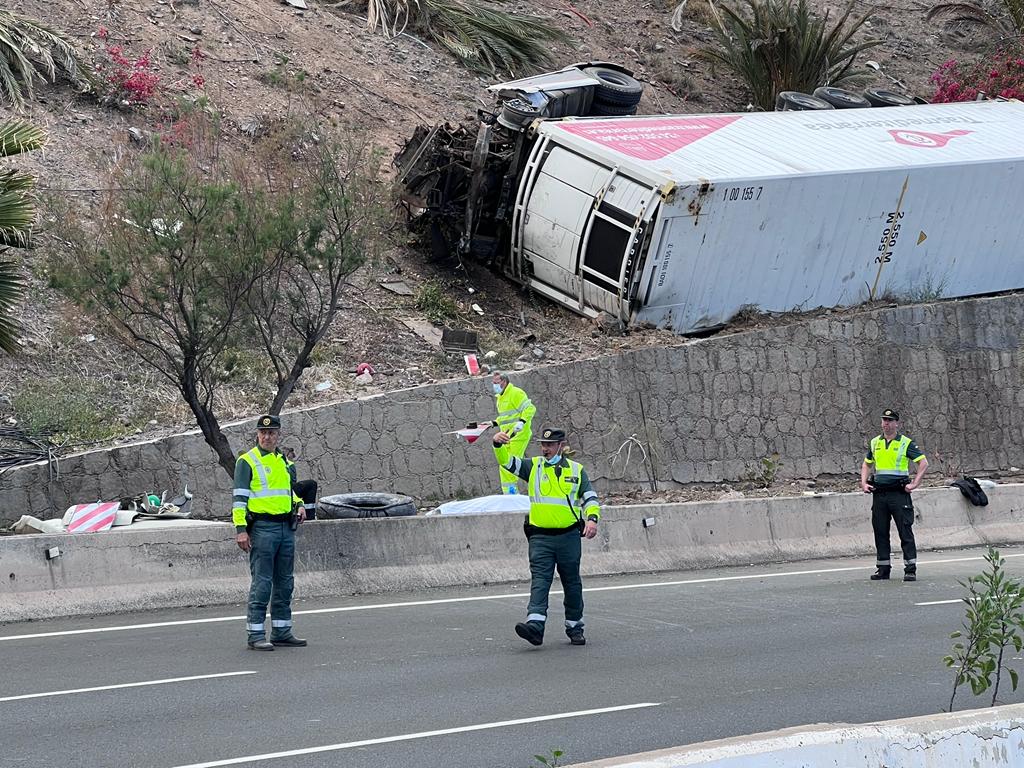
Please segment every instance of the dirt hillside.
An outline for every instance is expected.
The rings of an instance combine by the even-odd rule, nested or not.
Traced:
[[[490,103],[483,86],[494,81],[471,74],[413,30],[389,41],[366,29],[364,8],[355,3],[334,8],[309,0],[306,11],[275,0],[15,0],[12,8],[71,36],[95,65],[109,65],[108,46],[116,45],[131,62],[148,53],[165,98],[187,97],[202,89],[238,149],[288,116],[358,130],[392,153],[419,123],[461,120]],[[634,345],[679,343],[666,332],[640,331],[621,338],[603,335],[590,323],[522,293],[514,285],[478,266],[457,278],[429,267],[398,233],[387,259],[360,272],[330,341],[301,382],[288,407],[345,398],[354,394],[464,375],[461,359],[444,357],[429,336],[430,318],[477,331],[493,365],[507,368],[594,355]],[[50,292],[39,252],[25,256],[32,289],[20,313],[25,329],[21,355],[0,358],[0,420],[27,425],[55,419],[71,422],[79,442],[173,431],[192,422],[172,387],[106,341],[96,322]],[[553,47],[553,65],[603,58],[629,67],[647,83],[641,113],[733,111],[744,107],[748,99],[736,81],[716,76],[694,56],[694,49],[711,39],[706,0],[689,0],[676,32],[671,23],[674,2],[610,3],[593,0],[533,0],[504,7],[547,17],[570,33],[573,42]],[[44,88],[38,101],[26,108],[26,116],[46,128],[50,138],[46,151],[18,161],[37,173],[43,195],[59,187],[85,207],[99,203],[111,166],[142,137],[165,128],[159,106],[118,109],[58,86]],[[868,55],[915,94],[929,96],[929,75],[946,59],[970,55],[984,40],[977,32],[924,20],[927,4],[900,0],[875,9],[864,33],[885,41]],[[267,381],[258,371],[242,371],[225,391],[223,417],[246,416],[263,409],[268,397]],[[367,386],[355,384],[355,367],[363,361],[375,367],[374,381]],[[403,281],[413,296],[380,287],[382,281]],[[889,87],[889,78],[871,73],[868,85]],[[437,292],[417,304],[417,293],[436,284]],[[819,10],[836,15],[837,6],[821,5]]]

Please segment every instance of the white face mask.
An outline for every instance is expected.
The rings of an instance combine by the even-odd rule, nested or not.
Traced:
[[[502,385],[499,383],[493,383],[492,386],[493,390],[495,394],[501,394],[502,390]]]
[[[554,466],[558,464],[561,460],[561,454],[556,454],[546,460],[548,464]]]

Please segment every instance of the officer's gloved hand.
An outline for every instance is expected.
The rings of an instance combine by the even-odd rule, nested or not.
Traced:
[[[525,422],[521,420],[517,421],[513,428],[513,434],[519,434],[525,427]]]

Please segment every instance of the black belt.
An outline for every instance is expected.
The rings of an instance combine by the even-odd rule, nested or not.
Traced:
[[[549,528],[534,526],[527,521],[524,524],[524,531],[528,538],[534,535],[555,536],[582,530],[579,523],[563,528]]]
[[[264,520],[274,522],[288,523],[292,512],[277,513],[256,513],[250,512],[249,515],[255,520]]]

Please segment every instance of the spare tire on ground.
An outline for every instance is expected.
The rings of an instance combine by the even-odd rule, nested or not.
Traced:
[[[594,101],[617,106],[630,107],[638,104],[642,96],[643,86],[638,80],[624,73],[605,67],[595,66],[586,68],[582,71],[601,81],[594,89]]]
[[[794,91],[782,91],[777,96],[775,102],[775,111],[800,111],[834,109],[833,105],[817,97]]]
[[[863,91],[864,98],[873,106],[878,107],[912,106],[918,103],[911,97],[887,90],[881,89],[868,88]]]
[[[359,493],[338,494],[322,497],[317,501],[317,519],[350,519],[392,517],[416,515],[417,511],[413,499],[403,495],[384,493],[365,492]]]
[[[813,92],[814,96],[827,102],[837,109],[862,108],[869,108],[873,105],[864,97],[857,93],[839,88],[833,87],[818,87]]]

